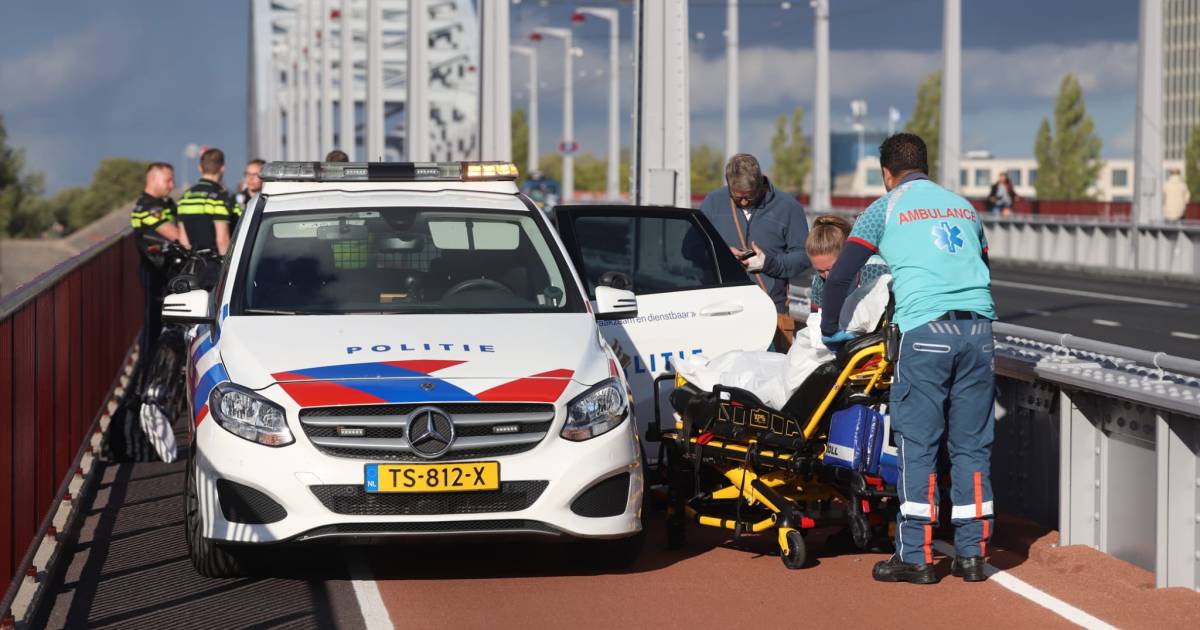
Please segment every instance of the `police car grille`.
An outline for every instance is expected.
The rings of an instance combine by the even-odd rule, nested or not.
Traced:
[[[337,514],[367,516],[390,515],[427,515],[470,514],[520,511],[532,505],[547,487],[548,480],[502,482],[500,491],[478,492],[431,493],[366,493],[362,485],[327,485],[311,486],[311,490],[327,509]]]
[[[553,405],[516,403],[446,403],[442,404],[368,405],[313,408],[300,410],[300,423],[306,435],[318,450],[331,456],[380,461],[429,461],[414,452],[408,442],[407,428],[411,413],[426,407],[435,407],[449,415],[454,425],[455,437],[447,452],[436,459],[440,462],[515,454],[531,450],[550,432],[555,413]]]

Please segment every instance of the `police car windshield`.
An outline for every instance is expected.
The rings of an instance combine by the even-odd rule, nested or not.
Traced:
[[[369,208],[263,214],[255,235],[243,286],[242,311],[248,314],[446,313],[484,313],[583,312],[585,308],[560,255],[556,253],[543,226],[525,213],[491,210],[404,208]]]

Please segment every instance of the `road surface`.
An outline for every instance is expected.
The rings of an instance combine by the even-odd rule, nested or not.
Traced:
[[[1194,359],[1200,359],[1200,284],[1188,287],[1121,279],[1111,279],[1057,272],[996,268],[992,273],[994,297],[1000,321],[1089,338]]]

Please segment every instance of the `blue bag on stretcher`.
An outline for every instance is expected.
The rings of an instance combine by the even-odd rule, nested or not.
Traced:
[[[864,405],[853,405],[845,409],[837,411],[832,414],[824,458],[825,465],[849,469],[863,474],[882,477],[887,485],[894,486],[897,480],[896,459],[883,451],[888,439],[886,434],[887,423],[884,414]]]

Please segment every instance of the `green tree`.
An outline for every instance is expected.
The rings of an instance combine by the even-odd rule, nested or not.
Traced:
[[[1060,187],[1058,183],[1057,174],[1054,168],[1053,139],[1049,121],[1043,118],[1040,124],[1035,138],[1034,155],[1038,164],[1037,177],[1033,184],[1039,198],[1052,198],[1050,193],[1058,191]]]
[[[528,138],[529,129],[525,111],[521,109],[515,109],[511,115],[511,133],[512,155],[513,161],[517,166],[520,174],[519,181],[523,182],[529,174],[525,172],[527,168],[529,151]]]
[[[706,194],[721,187],[725,184],[724,179],[724,161],[721,152],[705,144],[691,148],[690,163],[691,191],[695,194]]]
[[[938,70],[927,76],[918,87],[917,96],[912,115],[905,126],[905,131],[920,136],[926,144],[930,178],[936,180],[939,174],[939,157],[942,80],[942,71]]]
[[[1190,198],[1192,202],[1200,202],[1200,126],[1196,126],[1192,131],[1185,153],[1185,172],[1184,176],[1190,191]]]
[[[811,166],[810,149],[804,135],[802,125],[804,114],[803,108],[798,106],[794,109],[789,130],[786,116],[781,114],[776,121],[775,131],[771,141],[771,152],[773,161],[772,178],[774,185],[780,189],[796,194],[802,194]]]
[[[1035,154],[1038,160],[1038,179],[1035,185],[1039,199],[1089,199],[1094,198],[1090,191],[1104,165],[1100,158],[1102,142],[1094,132],[1094,121],[1087,112],[1080,84],[1073,74],[1069,73],[1063,77],[1055,106],[1053,132],[1051,133],[1048,120],[1044,119],[1035,139]]]
[[[52,220],[45,215],[45,204],[39,204],[39,197],[43,189],[43,177],[39,174],[23,174],[24,164],[24,154],[20,149],[7,146],[7,133],[2,116],[0,116],[0,235],[23,236],[35,236],[48,226]]]

